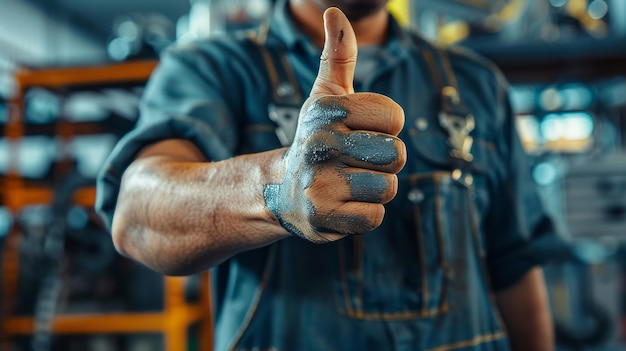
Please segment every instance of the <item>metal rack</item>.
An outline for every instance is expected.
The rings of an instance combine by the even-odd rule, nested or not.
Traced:
[[[581,38],[575,41],[549,43],[535,42],[501,43],[495,44],[491,41],[485,40],[473,40],[462,43],[480,53],[498,65],[512,83],[531,83],[554,82],[566,80],[591,81],[603,78],[618,76],[626,76],[626,67],[623,63],[626,58],[626,47],[622,44],[626,41],[624,37],[611,37],[603,39]]]
[[[211,350],[213,343],[213,329],[210,305],[209,272],[200,275],[199,294],[198,302],[188,303],[185,298],[186,277],[163,277],[163,311],[132,313],[121,312],[101,314],[72,314],[56,315],[51,323],[51,333],[67,335],[157,333],[164,335],[164,350],[186,350],[188,346],[188,328],[193,325],[199,325],[199,345],[202,350]],[[25,93],[33,87],[55,89],[88,87],[97,85],[144,84],[156,65],[156,61],[139,61],[98,67],[70,68],[45,70],[23,71],[17,73],[18,93],[10,104],[9,120],[4,128],[4,137],[13,145],[30,132],[24,122]],[[12,316],[12,303],[18,294],[20,228],[14,225],[6,239],[2,256],[2,308],[0,315],[6,318],[0,321],[0,348],[11,344],[12,337],[31,335],[35,329],[34,317]],[[9,171],[0,182],[0,193],[3,205],[15,214],[26,206],[51,203],[56,190],[50,186],[23,179],[17,172],[17,152],[10,152]],[[53,129],[55,136],[66,141],[77,135],[93,133],[99,129],[98,125],[74,123],[61,119],[46,129]],[[82,188],[74,194],[73,200],[77,205],[92,208],[95,200],[95,187]]]

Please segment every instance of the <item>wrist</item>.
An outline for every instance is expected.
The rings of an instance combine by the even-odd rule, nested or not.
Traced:
[[[258,183],[259,187],[257,193],[259,196],[259,203],[262,203],[263,207],[264,222],[269,223],[272,227],[271,231],[277,240],[292,236],[282,225],[274,212],[270,210],[266,197],[266,192],[268,188],[274,185],[282,183],[285,179],[287,166],[287,160],[285,157],[288,148],[283,148],[257,154],[260,158],[258,163],[260,178]]]

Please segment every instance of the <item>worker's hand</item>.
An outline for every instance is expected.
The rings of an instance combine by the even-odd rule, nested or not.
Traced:
[[[316,243],[322,243],[337,240],[347,235],[364,233],[378,227],[382,222],[385,211],[383,204],[388,202],[396,195],[398,182],[396,174],[402,169],[406,160],[406,151],[404,143],[396,137],[403,127],[404,115],[402,108],[388,97],[372,93],[354,93],[353,82],[357,53],[357,42],[352,26],[343,13],[335,8],[329,8],[324,15],[326,41],[321,57],[320,69],[310,96],[301,109],[297,130],[293,144],[284,155],[285,177],[281,184],[270,184],[265,189],[266,204],[285,229],[292,234]]]

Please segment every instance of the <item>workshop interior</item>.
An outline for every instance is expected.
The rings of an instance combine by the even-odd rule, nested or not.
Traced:
[[[1,0],[0,11],[0,350],[69,350],[210,350],[213,334],[209,272],[187,277],[165,277],[118,254],[93,210],[96,175],[118,139],[134,127],[145,82],[158,62],[160,52],[170,45],[231,31],[256,30],[268,17],[275,2],[267,0]],[[545,270],[558,350],[587,351],[626,350],[626,67],[626,0],[391,0],[387,6],[398,21],[437,44],[466,46],[494,62],[510,82],[510,99],[520,140],[531,161],[531,171],[541,196],[567,246]]]

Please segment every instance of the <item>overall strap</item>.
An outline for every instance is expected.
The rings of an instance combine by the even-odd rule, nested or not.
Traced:
[[[475,120],[469,109],[462,99],[457,80],[447,53],[444,49],[429,45],[424,50],[424,59],[429,68],[436,90],[440,92],[439,100],[440,108],[438,119],[440,126],[448,133],[448,144],[450,148],[449,152],[454,169],[452,175],[455,180],[463,180],[464,185],[471,185],[472,181],[470,172],[473,159],[472,151],[473,139],[470,133],[475,129]]]
[[[470,215],[472,219],[471,230],[473,244],[478,256],[482,276],[487,286],[492,287],[485,258],[485,248],[478,227],[478,211],[475,197],[476,191],[471,167],[474,158],[471,152],[473,139],[470,133],[475,129],[475,122],[474,117],[465,103],[459,90],[459,85],[448,55],[445,49],[429,45],[424,50],[424,57],[437,90],[440,94],[440,108],[438,117],[440,126],[448,133],[448,143],[452,169],[451,177],[455,181],[468,189],[467,196]],[[498,324],[503,325],[498,314]]]
[[[268,114],[270,119],[277,125],[276,132],[278,138],[283,146],[289,146],[292,142],[295,135],[300,109],[304,99],[296,76],[292,68],[287,59],[286,50],[278,44],[272,45],[266,45],[266,31],[262,27],[260,31],[249,36],[250,40],[258,50],[262,58],[271,85],[272,95],[272,100],[268,105]]]

